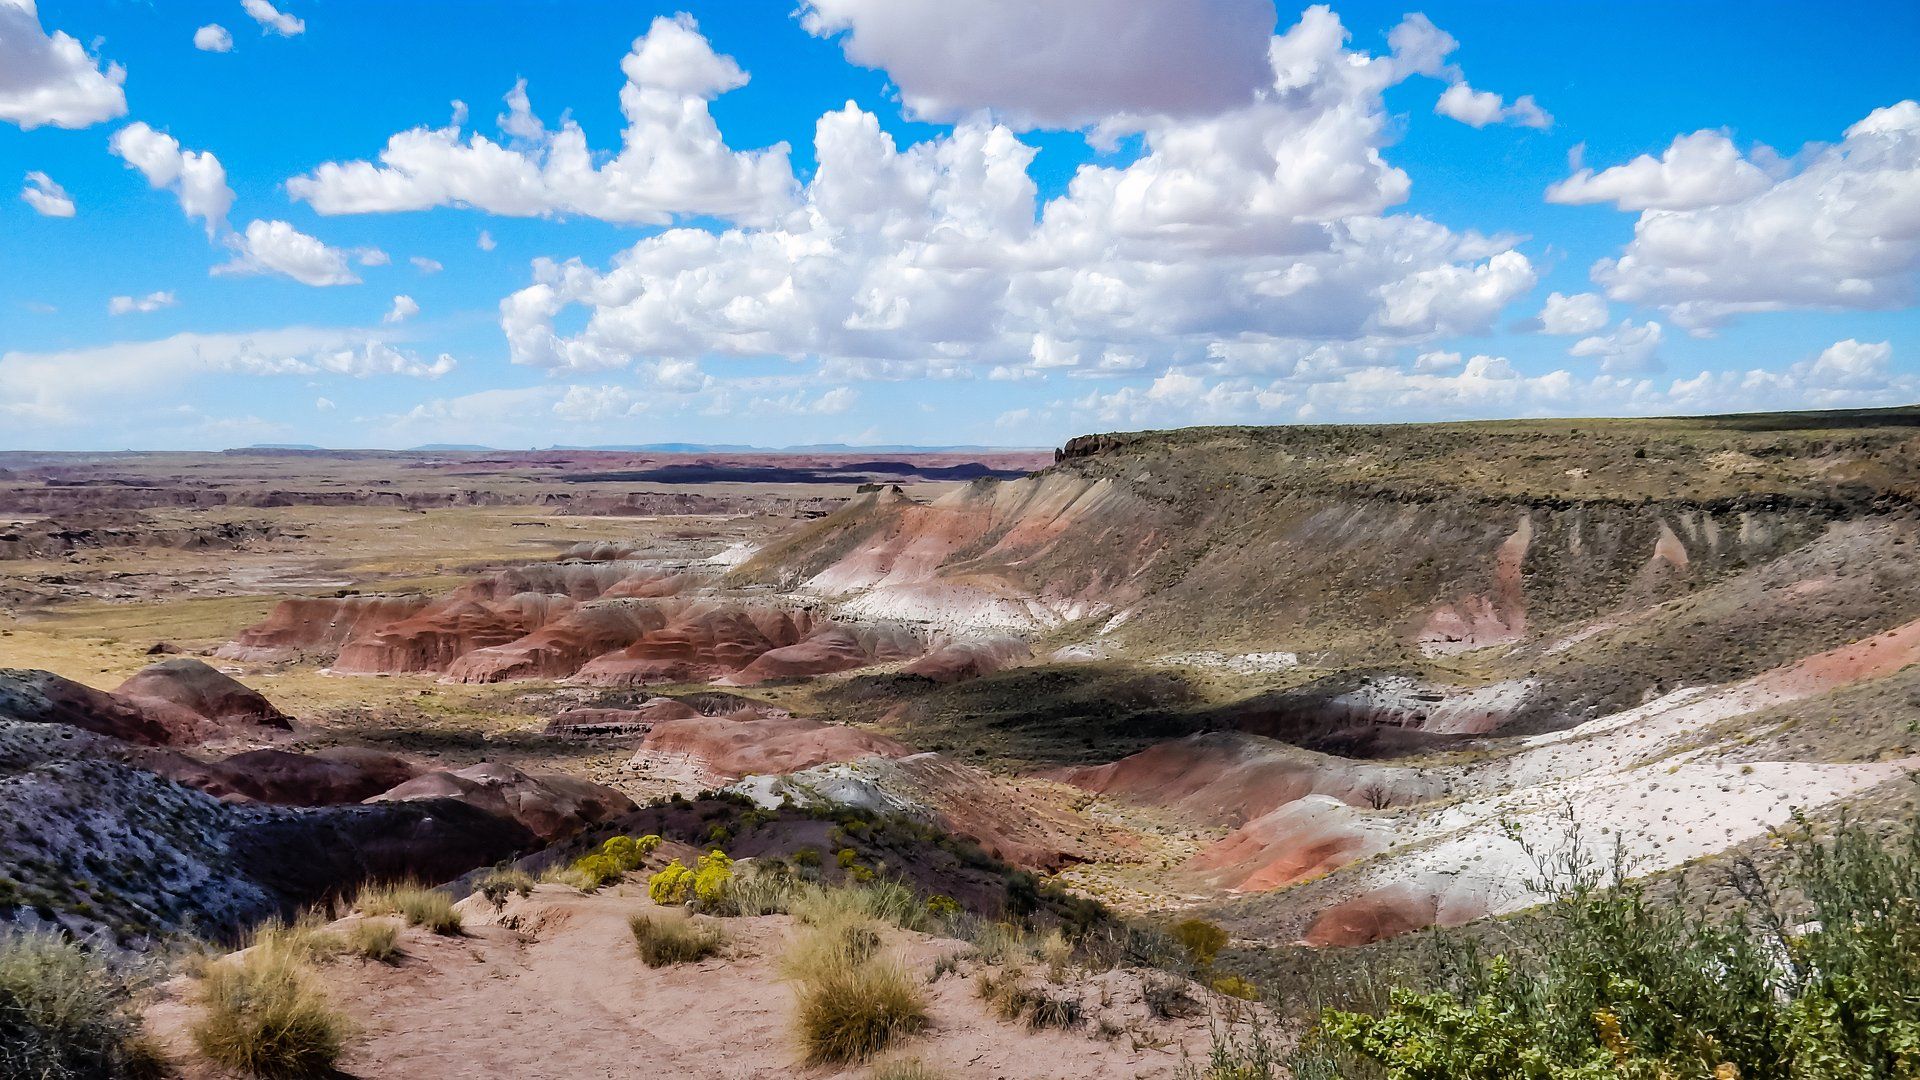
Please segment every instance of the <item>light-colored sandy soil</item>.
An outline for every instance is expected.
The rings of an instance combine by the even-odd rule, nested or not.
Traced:
[[[564,886],[544,885],[495,914],[482,898],[466,900],[467,936],[445,939],[412,928],[404,932],[405,957],[393,966],[358,960],[336,960],[323,969],[330,992],[362,1030],[341,1066],[361,1080],[469,1080],[476,1077],[554,1080],[669,1077],[716,1080],[796,1076],[820,1080],[864,1076],[868,1068],[810,1067],[801,1061],[791,1030],[795,995],[776,970],[793,923],[786,915],[721,920],[732,939],[722,956],[697,963],[651,970],[637,958],[626,921],[633,913],[658,910],[633,883],[585,897]],[[1229,1008],[1229,1000],[1194,987],[1200,1010],[1184,1020],[1152,1020],[1140,999],[1141,973],[1125,970],[1066,976],[1089,1006],[1089,1021],[1073,1029],[1030,1031],[1024,1022],[995,1020],[975,994],[970,962],[926,986],[932,1025],[898,1050],[956,1078],[1106,1078],[1174,1076],[1185,1053],[1202,1060],[1209,1042],[1208,1013]],[[165,999],[148,1009],[148,1022],[190,1080],[211,1080],[220,1075],[194,1056],[187,1033],[195,1015],[189,979],[168,983]],[[936,958],[965,949],[959,941],[895,931],[887,945],[915,971],[929,974]],[[1112,1038],[1101,1037],[1097,1017],[1123,1030]]]

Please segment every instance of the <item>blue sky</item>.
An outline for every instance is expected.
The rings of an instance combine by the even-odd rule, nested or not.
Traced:
[[[508,447],[665,441],[1052,444],[1081,431],[1187,424],[1635,414],[1905,403],[1920,399],[1920,104],[1912,60],[1920,6],[1352,4],[1310,10],[1258,0],[979,0],[731,0],[721,3],[42,2],[0,0],[0,179],[15,185],[0,206],[0,449],[193,448],[283,442],[372,447],[455,441]]]

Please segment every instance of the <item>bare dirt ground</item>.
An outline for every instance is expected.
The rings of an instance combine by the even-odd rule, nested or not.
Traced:
[[[672,1076],[717,1080],[794,1076],[825,1080],[863,1076],[868,1068],[811,1067],[801,1060],[792,1033],[794,993],[776,970],[793,924],[786,915],[719,920],[732,939],[721,956],[691,964],[649,969],[636,956],[626,920],[633,914],[660,911],[631,883],[588,896],[549,884],[495,912],[479,897],[463,902],[469,929],[462,937],[439,937],[417,929],[404,931],[404,957],[394,965],[343,959],[322,968],[331,994],[360,1027],[361,1036],[340,1067],[356,1077],[459,1080],[478,1076],[554,1080]],[[949,1076],[1015,1078],[1171,1077],[1186,1056],[1202,1060],[1210,1040],[1210,1029],[1235,1003],[1195,987],[1201,1007],[1185,1019],[1154,1019],[1140,1001],[1140,971],[1069,972],[1058,986],[1084,995],[1089,1019],[1069,1029],[1031,1030],[1025,1022],[997,1020],[975,993],[976,960],[934,980],[935,960],[967,951],[964,942],[892,930],[885,946],[928,982],[931,1024],[892,1056],[915,1058]],[[148,1020],[189,1080],[216,1078],[189,1050],[190,979],[169,984],[166,999],[148,1009]]]

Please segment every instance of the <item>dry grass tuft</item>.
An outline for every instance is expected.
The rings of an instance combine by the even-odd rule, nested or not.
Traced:
[[[928,1021],[927,1005],[918,979],[913,978],[897,960],[878,956],[858,964],[832,964],[799,982],[797,1028],[807,1060],[817,1063],[845,1063],[865,1060],[896,1045],[901,1039],[923,1029]]]
[[[836,889],[804,897],[799,931],[782,960],[782,974],[796,984],[796,1029],[805,1057],[814,1063],[845,1063],[863,1061],[892,1047],[907,1036],[926,1027],[928,1017],[922,979],[914,977],[897,960],[882,953],[881,923],[862,898],[833,895]]]
[[[353,902],[354,909],[367,916],[400,915],[411,925],[422,927],[434,933],[449,936],[459,936],[463,930],[463,918],[454,908],[454,901],[447,893],[412,883],[364,886]]]
[[[630,918],[629,925],[641,958],[651,968],[701,960],[718,953],[726,941],[726,934],[716,924],[684,915],[658,915],[636,914]]]
[[[346,951],[359,957],[383,963],[395,963],[402,953],[399,943],[399,926],[387,919],[363,919],[348,930],[344,942]]]
[[[327,930],[325,917],[316,911],[303,911],[291,924],[272,918],[254,929],[250,943],[251,947],[277,950],[309,963],[325,962],[343,951],[344,943],[338,935]]]
[[[56,1080],[79,1080],[92,1077],[147,1078],[163,1073],[159,1054],[144,1034],[132,1000],[135,983],[98,955],[51,934],[8,932],[0,935],[0,1076]]]
[[[189,1033],[202,1054],[221,1067],[247,1075],[282,1080],[330,1076],[351,1032],[351,1025],[320,990],[309,963],[294,950],[267,945],[208,964],[202,974],[198,999],[203,1013]]]
[[[475,891],[483,896],[496,910],[502,907],[510,896],[517,895],[523,898],[530,894],[536,882],[533,876],[525,871],[515,868],[493,868],[480,877],[475,884]]]
[[[877,1064],[867,1073],[866,1080],[944,1080],[947,1075],[917,1059],[897,1059]]]

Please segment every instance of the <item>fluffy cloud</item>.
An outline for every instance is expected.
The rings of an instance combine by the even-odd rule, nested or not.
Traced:
[[[230,237],[229,242],[237,254],[232,261],[214,268],[213,273],[238,275],[278,273],[310,286],[356,285],[361,280],[348,266],[348,252],[332,247],[313,237],[300,232],[288,222],[253,220],[243,233]],[[362,265],[376,264],[384,253],[361,253]]]
[[[179,140],[137,121],[115,133],[109,141],[109,150],[144,175],[152,188],[170,190],[177,196],[183,211],[190,219],[197,218],[203,222],[210,237],[225,227],[225,220],[234,200],[234,193],[227,184],[225,169],[215,156],[209,152],[183,150]]]
[[[714,97],[745,84],[747,76],[731,58],[715,53],[690,16],[658,17],[621,64],[627,80],[619,96],[627,124],[620,153],[599,166],[582,130],[569,119],[553,132],[533,113],[523,80],[507,96],[508,112],[498,119],[504,141],[463,134],[457,122],[439,130],[422,127],[394,135],[375,161],[330,162],[287,183],[288,191],[324,214],[391,212],[457,205],[509,216],[583,215],[621,223],[666,224],[681,215],[707,215],[754,223],[770,221],[790,208],[794,181],[784,142],[764,150],[734,151],[726,145],[707,106]]]
[[[1671,399],[1683,409],[1712,412],[1778,409],[1843,408],[1907,404],[1920,397],[1920,377],[1892,372],[1889,363],[1892,352],[1890,343],[1863,343],[1849,338],[1831,345],[1812,360],[1795,364],[1784,371],[1760,370],[1709,372],[1672,384]]]
[[[1152,366],[1260,364],[1277,348],[1292,362],[1325,341],[1373,349],[1487,328],[1506,304],[1533,286],[1537,274],[1511,238],[1454,232],[1420,217],[1386,213],[1407,196],[1409,179],[1378,152],[1390,135],[1381,95],[1392,83],[1431,61],[1431,33],[1399,35],[1426,55],[1371,57],[1346,49],[1346,31],[1329,11],[1315,7],[1268,48],[1270,89],[1244,106],[1199,120],[1147,122],[1140,154],[1124,165],[1084,164],[1060,196],[1041,205],[1028,169],[1036,151],[1002,124],[970,119],[947,134],[901,149],[873,116],[850,104],[819,119],[815,140],[817,168],[795,211],[767,228],[675,229],[639,241],[603,272],[575,261],[536,260],[533,282],[501,303],[501,323],[515,362],[572,371],[617,368],[641,359],[771,355],[821,358],[826,370],[851,377],[946,377],[980,371],[1011,379],[1044,372],[1113,374]],[[587,309],[586,326],[573,334],[556,329],[562,312],[575,305]]]
[[[956,121],[985,109],[1012,128],[1080,128],[1123,116],[1202,116],[1244,106],[1272,83],[1265,52],[1277,18],[1272,0],[1218,0],[1198,5],[1182,0],[1076,0],[1070,3],[1023,0],[977,0],[963,5],[937,0],[807,0],[802,7],[802,27],[819,37],[837,36],[849,61],[885,72],[899,88],[909,114],[932,121]]]
[[[39,214],[50,217],[71,218],[75,213],[75,204],[64,188],[42,171],[29,171],[25,176],[25,183],[20,196]]]
[[[168,394],[179,393],[193,378],[216,375],[373,377],[382,375],[436,378],[453,370],[457,362],[445,353],[430,361],[392,343],[378,332],[358,329],[290,328],[249,333],[225,334],[181,333],[164,339],[45,353],[9,352],[0,355],[0,415],[47,424],[75,424],[97,417],[101,410],[153,403]]]
[[[418,304],[409,296],[403,294],[394,296],[391,308],[382,319],[383,323],[391,325],[400,323],[418,313],[420,309]]]
[[[1677,137],[1658,159],[1646,154],[1598,173],[1586,168],[1546,189],[1547,202],[1575,205],[1613,202],[1620,210],[1690,210],[1743,200],[1764,191],[1773,184],[1767,173],[1745,157],[1724,134],[1707,130]]]
[[[45,125],[67,128],[81,128],[126,114],[123,67],[112,62],[103,70],[75,38],[60,30],[49,34],[41,27],[35,0],[0,0],[0,119],[29,130]]]
[[[1610,316],[1605,298],[1595,293],[1580,293],[1569,296],[1554,291],[1548,297],[1536,321],[1539,330],[1547,334],[1562,335],[1591,334],[1605,326]]]
[[[174,294],[170,291],[156,291],[143,297],[123,296],[116,296],[110,299],[108,309],[110,315],[120,315],[134,313],[148,313],[174,306],[177,302]]]
[[[1601,371],[1610,374],[1636,373],[1660,370],[1661,365],[1656,353],[1663,340],[1663,329],[1659,322],[1636,324],[1631,319],[1623,321],[1609,333],[1585,337],[1576,342],[1568,351],[1571,356],[1599,359]]]
[[[1462,361],[1458,354],[1424,353],[1409,371],[1392,365],[1372,365],[1329,378],[1284,377],[1266,382],[1242,376],[1212,380],[1172,369],[1145,386],[1125,386],[1002,416],[1003,426],[1026,426],[1042,418],[1064,428],[1156,427],[1229,422],[1267,423],[1312,420],[1437,420],[1535,416],[1599,416],[1857,407],[1906,403],[1920,396],[1920,378],[1891,370],[1891,346],[1848,339],[1786,369],[1711,370],[1662,382],[1643,376],[1604,372],[1583,376],[1564,369],[1528,376],[1501,357],[1478,355]]]
[[[476,245],[480,251],[494,251],[497,245],[496,242],[488,230],[483,229],[479,233],[476,239]]]
[[[241,0],[241,5],[247,15],[260,25],[263,32],[285,37],[291,37],[304,33],[306,26],[302,19],[280,11],[268,0]]]
[[[411,256],[409,261],[421,274],[433,274],[439,272],[445,267],[437,260],[421,256]]]
[[[208,24],[198,28],[193,37],[193,43],[196,49],[209,52],[224,53],[231,51],[233,43],[230,32],[218,24]]]
[[[1536,104],[1531,95],[1523,95],[1508,105],[1498,93],[1475,90],[1462,80],[1447,87],[1436,102],[1435,112],[1478,128],[1498,122],[1543,130],[1552,126],[1553,118]]]
[[[1804,367],[1794,369],[1809,385],[1822,390],[1846,390],[1873,389],[1887,385],[1890,378],[1891,343],[1863,343],[1853,339],[1846,339],[1830,346]]]
[[[1701,333],[1739,313],[1800,308],[1881,309],[1911,302],[1920,265],[1920,103],[1905,101],[1876,111],[1849,128],[1838,145],[1805,147],[1789,170],[1769,153],[1732,157],[1723,137],[1706,132],[1680,138],[1658,162],[1646,157],[1590,177],[1580,172],[1549,193],[1561,201],[1607,199],[1627,210],[1643,206],[1631,241],[1619,257],[1596,262],[1591,275],[1613,300],[1659,307],[1677,324]]]

